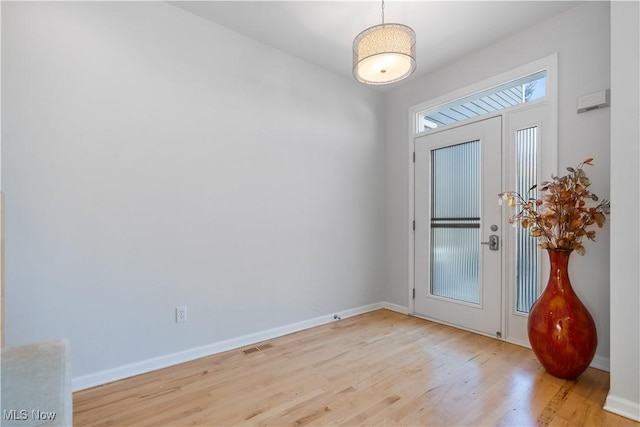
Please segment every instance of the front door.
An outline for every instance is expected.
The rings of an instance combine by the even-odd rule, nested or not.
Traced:
[[[497,196],[501,191],[501,117],[495,117],[419,137],[415,139],[415,273],[415,314],[438,321],[493,336],[501,336],[502,287],[501,280],[501,210]]]

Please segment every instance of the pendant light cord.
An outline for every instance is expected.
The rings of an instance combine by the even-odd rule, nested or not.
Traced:
[[[383,25],[385,21],[384,17],[384,13],[385,5],[384,0],[382,0],[382,14],[381,12],[382,19],[382,23]]]

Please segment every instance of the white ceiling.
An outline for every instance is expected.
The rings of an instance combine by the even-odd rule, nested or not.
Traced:
[[[169,3],[240,33],[344,76],[352,76],[352,42],[356,35],[366,28],[381,23],[381,1],[266,1],[175,1]],[[417,71],[409,79],[426,74],[516,32],[549,18],[581,3],[574,1],[405,1],[385,0],[385,23],[398,22],[412,27],[416,31]]]

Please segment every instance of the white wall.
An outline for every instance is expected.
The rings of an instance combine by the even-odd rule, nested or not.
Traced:
[[[74,378],[380,301],[383,276],[384,196],[383,96],[353,81],[322,70],[162,2],[2,2],[2,182],[6,197],[6,339],[8,346],[68,336],[73,350]],[[174,307],[188,305],[188,323],[174,324]]]
[[[612,411],[640,421],[640,273],[637,261],[640,257],[639,197],[640,133],[640,87],[639,83],[640,69],[640,2],[616,2],[611,3],[611,87],[612,91],[611,122],[611,198],[612,202],[611,239],[611,368],[610,389],[605,408]]]
[[[607,2],[586,2],[548,20],[526,29],[515,35],[422,78],[418,78],[388,94],[386,107],[387,171],[387,292],[383,300],[406,306],[408,302],[408,279],[409,197],[408,190],[410,149],[409,138],[409,108],[554,53],[558,53],[559,82],[558,121],[559,163],[562,168],[574,165],[588,157],[594,157],[596,166],[587,171],[593,182],[592,190],[600,196],[609,199],[609,108],[578,115],[576,111],[576,97],[609,87],[609,7]],[[598,231],[596,244],[587,243],[587,255],[571,257],[570,276],[578,294],[594,316],[599,334],[599,343],[596,356],[605,365],[609,356],[609,228]],[[419,61],[429,61],[427,56]]]

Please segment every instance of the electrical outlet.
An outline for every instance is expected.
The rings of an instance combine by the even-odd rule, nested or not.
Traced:
[[[186,305],[181,307],[177,307],[176,310],[176,323],[186,322],[187,320],[187,309]]]

